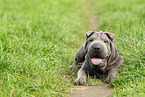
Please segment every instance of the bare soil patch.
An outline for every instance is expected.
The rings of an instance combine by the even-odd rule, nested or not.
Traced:
[[[111,91],[112,93],[113,88],[107,85],[104,85],[100,86],[75,86],[71,88],[72,95],[71,93],[70,97],[107,97],[105,96],[110,97],[111,95]]]

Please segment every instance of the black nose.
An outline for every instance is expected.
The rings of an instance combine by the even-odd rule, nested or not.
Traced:
[[[96,46],[92,48],[96,51],[101,51],[101,47],[100,46]]]

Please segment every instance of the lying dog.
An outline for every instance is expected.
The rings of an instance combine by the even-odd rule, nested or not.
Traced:
[[[92,76],[96,75],[96,77],[101,78],[105,76],[107,76],[107,78],[105,80],[106,83],[108,83],[113,80],[114,77],[116,73],[116,67],[122,63],[123,63],[123,59],[119,54],[114,44],[113,43],[114,34],[113,33],[105,32],[100,31],[100,32],[93,31],[90,31],[86,32],[86,34],[87,38],[85,44],[82,46],[80,48],[77,52],[76,55],[73,65],[70,65],[69,68],[71,69],[79,67],[79,64],[82,63],[84,63],[83,64],[78,72],[78,78],[73,82],[76,84],[82,84],[86,83],[87,74],[92,75]]]

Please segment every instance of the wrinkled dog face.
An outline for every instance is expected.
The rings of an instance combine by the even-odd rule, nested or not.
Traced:
[[[107,58],[111,53],[110,46],[110,42],[113,41],[114,34],[108,32],[104,32],[100,31],[101,32],[92,31],[90,31],[86,33],[87,37],[87,39],[85,45],[86,50],[89,57],[89,58],[94,59],[94,58],[101,59],[107,59]],[[95,59],[94,62],[92,59],[92,63],[96,64],[95,63]],[[98,62],[102,60],[96,60]]]

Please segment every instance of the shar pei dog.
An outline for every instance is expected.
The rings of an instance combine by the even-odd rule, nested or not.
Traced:
[[[73,65],[70,65],[69,68],[71,69],[76,68],[80,66],[81,66],[81,67],[78,72],[78,78],[73,82],[76,84],[84,84],[86,83],[86,79],[88,74],[92,76],[96,76],[97,78],[101,78],[107,76],[107,77],[104,82],[107,83],[108,83],[113,80],[115,75],[117,72],[116,67],[123,63],[123,57],[119,55],[118,51],[116,47],[113,43],[114,34],[113,33],[105,32],[99,31],[101,32],[93,31],[88,31],[87,33],[86,31],[86,36],[87,36],[85,44],[82,46],[80,48],[77,52],[76,55]],[[80,64],[83,63],[82,67]]]

